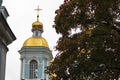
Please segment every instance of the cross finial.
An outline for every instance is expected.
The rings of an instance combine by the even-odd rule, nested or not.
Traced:
[[[38,8],[40,7],[38,5],[37,9],[35,9],[37,12],[37,21],[39,21],[39,11],[43,9]]]

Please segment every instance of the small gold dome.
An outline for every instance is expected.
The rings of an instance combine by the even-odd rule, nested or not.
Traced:
[[[33,22],[32,27],[35,28],[43,28],[43,24],[39,21],[35,21],[37,22]]]
[[[23,47],[26,46],[41,46],[48,47],[48,44],[46,40],[42,37],[31,37],[29,38],[24,42]]]

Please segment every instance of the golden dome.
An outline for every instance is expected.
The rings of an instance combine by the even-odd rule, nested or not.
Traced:
[[[26,46],[41,46],[48,47],[48,43],[47,42],[44,38],[40,37],[31,37],[29,38],[24,42],[23,47]]]
[[[35,21],[37,22],[33,22],[32,27],[35,28],[43,28],[43,24],[39,21]]]

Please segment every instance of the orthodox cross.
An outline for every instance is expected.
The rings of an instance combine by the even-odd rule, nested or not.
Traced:
[[[39,5],[37,9],[35,9],[37,12],[37,21],[39,21],[39,11],[43,9],[41,9],[40,10]]]

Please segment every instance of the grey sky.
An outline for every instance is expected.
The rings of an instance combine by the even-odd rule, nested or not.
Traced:
[[[48,41],[49,47],[53,50],[53,53],[54,57],[57,52],[54,51],[54,49],[53,49],[56,44],[57,41],[60,35],[57,35],[55,31],[52,27],[53,23],[54,25],[55,10],[59,8],[60,4],[64,3],[63,2],[63,0],[3,0],[3,4],[2,5],[6,7],[10,16],[7,19],[7,21],[10,27],[17,38],[17,40],[13,42],[13,43],[8,46],[9,48],[9,52],[7,53],[6,70],[6,79],[4,80],[20,80],[20,59],[19,61],[20,56],[18,52],[22,46],[24,41],[28,38],[32,36],[31,27],[32,29],[32,24],[35,20],[36,22],[36,14],[37,14],[35,10],[34,10],[39,4],[39,7],[43,10],[41,11],[40,12],[40,20],[43,24],[44,28],[44,32],[42,36]]]

